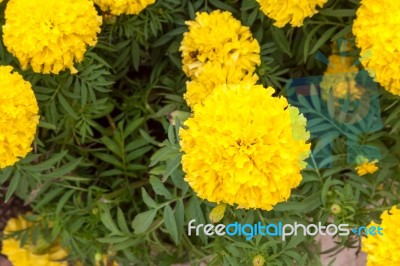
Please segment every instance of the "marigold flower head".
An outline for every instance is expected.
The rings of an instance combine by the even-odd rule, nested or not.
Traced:
[[[155,0],[94,0],[95,3],[100,7],[102,11],[111,13],[113,15],[129,14],[134,15],[138,14],[148,6],[155,3],[157,1]]]
[[[383,0],[378,2],[371,0],[362,0],[359,8],[357,11],[357,17],[354,22],[353,27],[353,33],[356,37],[356,45],[361,48],[360,61],[372,77],[390,92],[396,95],[400,95],[400,36],[398,33],[400,30],[400,17],[397,15],[400,11],[400,1]]]
[[[380,235],[375,229],[375,236],[370,235],[362,238],[362,250],[367,253],[367,266],[396,266],[400,265],[400,255],[398,252],[400,249],[400,243],[398,240],[400,236],[400,230],[399,232],[400,222],[400,209],[395,206],[392,206],[391,210],[383,212],[380,217],[382,222],[378,225],[382,228]],[[368,228],[372,226],[379,226],[372,221],[368,227]]]
[[[33,91],[29,82],[25,81],[19,73],[13,72],[12,66],[0,66],[0,86],[1,90],[0,97],[0,169],[13,165],[22,157],[24,157],[32,150],[31,145],[34,138],[39,119],[37,102]]]
[[[368,174],[371,174],[377,171],[379,169],[375,164],[379,161],[375,160],[371,162],[365,162],[361,164],[357,165],[355,169],[356,169],[358,175],[361,176]]]
[[[260,5],[261,11],[267,16],[276,21],[274,24],[277,27],[283,27],[289,23],[294,27],[302,26],[305,18],[311,17],[318,12],[317,6],[322,7],[328,0],[306,0],[302,1],[294,0],[256,0]]]
[[[66,266],[69,264],[65,261],[61,261],[69,254],[57,244],[50,245],[43,240],[39,240],[35,246],[29,238],[25,245],[21,247],[19,241],[11,237],[3,239],[2,253],[7,256],[9,261],[11,262],[13,266]],[[9,220],[4,230],[4,234],[6,235],[29,228],[32,224],[21,216],[17,218],[13,218]],[[42,250],[44,246],[46,250]]]
[[[269,210],[277,203],[286,200],[290,195],[291,189],[299,185],[301,178],[300,170],[305,167],[303,160],[308,157],[311,145],[306,143],[310,135],[305,129],[306,120],[303,115],[299,114],[298,109],[289,105],[286,99],[282,97],[273,97],[274,89],[270,87],[266,89],[259,85],[243,84],[237,85],[221,85],[216,87],[214,91],[203,103],[195,106],[193,117],[189,118],[184,125],[188,128],[180,130],[181,146],[183,152],[182,163],[183,169],[186,174],[185,179],[200,198],[217,203],[237,204],[239,208],[258,208]]]
[[[253,73],[256,66],[260,64],[260,47],[257,41],[253,37],[249,28],[242,25],[240,21],[234,18],[230,12],[225,11],[216,10],[210,13],[203,12],[197,13],[195,20],[186,22],[190,30],[184,34],[180,49],[183,59],[183,71],[190,77],[195,77],[199,75],[203,67],[207,63],[219,63],[224,68],[231,69],[239,73],[235,74],[244,77],[249,73]]]
[[[357,85],[356,78],[359,69],[355,66],[354,67],[352,58],[333,54],[328,58],[329,62],[327,69],[324,74],[322,80],[320,84],[321,90],[321,95],[324,100],[327,100],[330,92],[332,92],[334,99],[345,99],[348,97],[352,100],[360,99],[362,95],[362,89]]]
[[[184,94],[184,98],[189,106],[192,108],[197,104],[200,103],[209,96],[217,85],[230,84],[236,84],[242,82],[247,82],[253,84],[257,83],[258,77],[256,74],[247,74],[243,77],[243,73],[239,72],[233,67],[224,67],[219,63],[206,63],[202,68],[198,76],[191,81],[188,81],[186,85],[187,85],[186,93]]]
[[[34,72],[43,73],[52,73],[57,74],[61,71],[68,68],[73,73],[78,72],[74,67],[74,62],[82,62],[87,46],[94,46],[97,41],[97,33],[99,33],[102,19],[98,14],[91,0],[49,0],[45,1],[39,0],[14,0],[8,2],[5,12],[6,23],[3,27],[3,37],[4,43],[7,48],[19,61],[22,67],[25,68],[30,65]]]
[[[362,156],[357,156],[356,161],[357,165],[355,168],[357,172],[358,175],[361,176],[368,174],[371,174],[375,172],[380,168],[374,164],[378,163],[378,160],[369,161],[366,157]]]

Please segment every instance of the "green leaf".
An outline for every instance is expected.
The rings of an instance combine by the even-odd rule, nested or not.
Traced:
[[[115,235],[122,235],[122,233],[118,228],[114,222],[111,215],[110,210],[106,205],[101,205],[100,219],[104,226]]]
[[[177,226],[174,214],[172,208],[171,209],[170,205],[166,205],[164,209],[164,220],[166,227],[167,230],[175,243],[178,244],[178,239],[179,239]]]
[[[57,169],[56,169],[50,173],[41,175],[43,176],[41,177],[45,179],[56,178],[61,177],[72,172],[74,170],[75,170],[82,160],[82,158],[77,158],[64,165]]]
[[[288,244],[285,248],[287,249],[296,248],[300,243],[304,241],[306,237],[302,231],[301,231],[296,235],[292,236]]]
[[[328,40],[332,37],[334,33],[337,29],[338,27],[336,26],[331,28],[330,28],[326,31],[324,33],[318,40],[315,44],[311,50],[308,55],[310,55],[318,51],[323,45],[327,43]]]
[[[184,204],[182,199],[180,199],[177,203],[175,208],[175,212],[174,214],[177,228],[178,236],[178,240],[180,240],[182,235],[184,231]]]
[[[126,222],[126,220],[122,211],[118,206],[117,213],[117,221],[118,225],[122,232],[127,233],[125,234],[130,234],[130,231]]]
[[[136,234],[140,234],[143,233],[149,228],[153,221],[156,215],[157,211],[158,210],[153,209],[139,214],[137,215],[136,216],[132,222],[132,225],[131,225],[134,230],[135,235]]]
[[[144,122],[144,118],[142,117],[134,119],[134,121],[130,121],[124,131],[124,138],[128,137],[129,136]]]
[[[45,170],[49,170],[52,166],[61,160],[67,153],[67,151],[63,151],[59,153],[54,153],[49,159],[41,162],[37,164],[31,165],[26,165],[22,166],[22,169],[28,172],[40,172]]]
[[[272,26],[271,25],[271,30],[273,39],[278,43],[278,47],[285,53],[289,56],[291,57],[292,56],[290,48],[290,43],[286,36],[284,31],[280,28],[279,28]]]
[[[153,189],[156,194],[164,196],[167,199],[172,199],[172,195],[164,185],[159,178],[155,177],[156,176],[151,176],[150,179],[150,183]]]
[[[350,17],[355,16],[356,12],[354,9],[339,9],[321,8],[323,9],[319,10],[319,13],[325,16],[342,17]]]
[[[143,187],[141,188],[142,194],[142,198],[144,203],[150,208],[157,208],[158,205],[157,204],[148,194],[145,188]]]
[[[342,185],[343,183],[342,181],[338,180],[333,180],[332,177],[329,177],[325,182],[322,188],[321,193],[321,202],[323,206],[326,206],[327,196],[328,192],[330,187],[334,185]]]
[[[11,197],[17,188],[21,178],[21,176],[19,172],[16,172],[14,176],[12,176],[10,183],[10,185],[8,186],[5,198],[5,202],[9,202],[8,201]]]
[[[45,205],[61,195],[65,191],[63,187],[59,187],[57,188],[45,191],[45,193],[43,193],[43,198],[41,199],[34,205],[35,209],[39,209]]]
[[[102,143],[111,151],[116,155],[120,157],[121,158],[123,158],[123,152],[118,144],[113,140],[105,136],[104,135],[101,139]]]
[[[63,108],[66,112],[68,114],[75,119],[78,119],[78,115],[77,114],[66,100],[62,94],[60,93],[58,93],[58,100]]]
[[[167,167],[163,176],[165,178],[169,177],[181,164],[181,156],[179,153],[179,156],[167,162]]]
[[[8,167],[4,169],[3,169],[1,174],[0,177],[0,184],[2,184],[6,182],[11,175],[12,173],[13,168],[12,167]]]
[[[179,155],[181,153],[176,149],[174,149],[169,146],[165,146],[158,150],[153,154],[151,158],[151,162],[149,166],[151,167],[155,165],[159,162],[161,161],[165,161],[169,160],[169,159]]]
[[[66,203],[75,192],[75,190],[71,190],[67,192],[66,192],[60,199],[57,204],[56,213],[58,215],[60,214],[62,209]]]
[[[275,204],[274,210],[277,211],[285,212],[292,211],[301,213],[304,212],[309,212],[315,209],[320,206],[321,206],[321,200],[320,193],[318,192],[304,199],[303,201],[299,202],[283,202],[276,205]]]

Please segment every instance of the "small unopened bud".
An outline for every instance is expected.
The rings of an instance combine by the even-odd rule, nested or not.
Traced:
[[[103,258],[102,254],[98,252],[95,254],[95,260],[97,264],[101,262]]]
[[[176,120],[180,120],[178,121],[183,122],[186,120],[190,117],[190,113],[183,111],[174,111],[168,114],[167,113],[167,118],[172,125],[175,126],[176,124]]]
[[[265,258],[261,255],[258,255],[254,256],[254,257],[252,261],[253,262],[253,266],[263,266],[265,262]]]
[[[368,158],[366,158],[366,157],[362,155],[359,155],[357,156],[355,161],[357,165],[360,165],[364,163],[368,162]]]
[[[116,23],[117,19],[118,18],[114,15],[110,14],[103,14],[103,20],[105,23],[106,24],[111,24],[111,25]]]
[[[217,223],[223,219],[226,207],[226,204],[224,203],[220,203],[222,204],[218,204],[215,208],[213,208],[209,215],[209,218],[212,223]]]
[[[341,206],[337,204],[332,204],[331,208],[330,209],[333,214],[335,214],[335,215],[340,213],[341,211]]]

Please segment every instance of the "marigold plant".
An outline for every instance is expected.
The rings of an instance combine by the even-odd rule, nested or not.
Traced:
[[[354,264],[362,241],[355,229],[363,228],[382,211],[400,203],[400,102],[396,95],[399,85],[397,1],[291,0],[200,0],[190,1],[168,0],[0,0],[0,232],[11,217],[28,211],[29,228],[8,234],[3,238],[4,252],[15,265],[46,264],[83,266],[128,265],[331,265],[344,258],[346,265]],[[368,251],[369,262],[381,260],[390,266],[389,255],[394,254],[396,245],[387,240],[373,247],[379,252]],[[297,234],[283,236],[262,234],[270,223],[278,226],[299,224]],[[323,228],[334,228],[346,223],[349,234],[330,237]],[[317,238],[311,234],[313,224],[320,225],[321,233]],[[332,248],[325,250],[325,242],[332,242]],[[303,236],[302,225],[310,230]],[[342,248],[351,249],[342,257]],[[275,230],[271,225],[267,230],[273,234]]]

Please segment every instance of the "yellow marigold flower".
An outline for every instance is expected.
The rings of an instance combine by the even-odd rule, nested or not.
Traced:
[[[258,208],[269,210],[277,203],[286,200],[290,195],[291,189],[299,185],[301,178],[300,170],[306,165],[301,161],[308,157],[311,145],[306,143],[310,135],[305,130],[306,119],[299,113],[297,108],[288,105],[286,98],[280,97],[273,97],[274,89],[270,87],[266,89],[259,85],[243,84],[237,85],[221,85],[215,88],[214,92],[201,104],[194,106],[194,115],[185,122],[186,129],[180,129],[181,147],[183,152],[182,163],[183,169],[186,174],[185,179],[200,198],[217,203],[237,204],[239,208]]]
[[[400,243],[397,239],[400,237],[400,233],[399,229],[400,225],[400,209],[395,206],[393,206],[390,211],[386,211],[382,213],[381,218],[381,224],[378,224],[381,228],[381,234],[379,234],[378,230],[375,230],[375,235],[370,235],[362,238],[362,250],[367,253],[367,266],[396,266],[400,265],[400,256],[398,252],[400,249]],[[368,227],[369,229],[372,225],[378,228],[378,225],[373,222],[372,221]]]
[[[363,156],[357,156],[356,161],[357,165],[355,168],[357,172],[358,175],[361,176],[368,174],[371,174],[375,172],[379,169],[375,164],[378,163],[378,160],[368,161],[368,159]]]
[[[39,0],[14,0],[8,2],[5,12],[6,23],[3,27],[3,37],[4,43],[7,48],[19,61],[22,67],[26,68],[29,64],[35,72],[42,73],[52,73],[57,74],[66,68],[70,69],[72,73],[78,72],[74,67],[74,62],[82,62],[87,46],[94,46],[97,41],[97,33],[99,33],[102,20],[98,15],[93,3],[91,0],[49,0],[45,1]]]
[[[39,120],[38,111],[38,105],[33,91],[29,82],[25,81],[21,75],[13,71],[12,66],[0,66],[0,86],[3,93],[0,93],[0,169],[10,166],[16,163],[21,157],[25,157],[32,149],[31,147]]]
[[[39,240],[35,245],[28,240],[26,246],[21,247],[19,241],[11,237],[3,239],[2,253],[7,256],[9,261],[11,262],[13,266],[66,266],[69,264],[65,261],[61,261],[69,254],[57,244],[50,245],[43,240]],[[30,227],[32,224],[21,216],[9,220],[4,230],[4,235],[10,234],[17,231],[26,229]]]
[[[242,82],[247,82],[253,84],[257,83],[258,77],[256,74],[248,74],[244,75],[233,67],[224,67],[219,63],[205,63],[202,68],[199,75],[193,80],[187,82],[187,89],[184,98],[189,106],[192,108],[197,104],[200,103],[209,96],[217,85],[230,84],[236,84]]]
[[[234,18],[230,12],[217,10],[210,13],[205,12],[197,13],[195,20],[186,22],[190,30],[184,34],[180,49],[183,59],[183,71],[191,78],[198,76],[205,63],[219,63],[222,68],[227,68],[239,73],[235,74],[244,77],[249,73],[253,73],[256,66],[260,64],[260,47],[257,41],[253,37],[249,28],[241,25],[240,21]]]
[[[306,0],[302,1],[296,0],[256,0],[260,5],[261,11],[267,16],[276,21],[274,24],[277,27],[283,27],[289,23],[294,27],[302,26],[305,18],[311,17],[318,12],[317,6],[322,7],[328,0]]]
[[[329,95],[332,90],[333,99],[345,99],[349,96],[351,100],[360,99],[363,92],[361,88],[357,85],[356,81],[356,77],[359,69],[355,66],[354,67],[352,58],[333,54],[328,58],[329,62],[328,66],[323,76],[322,81],[320,84],[321,90],[321,95],[324,100],[327,100]]]
[[[379,169],[375,164],[379,161],[375,160],[371,162],[365,162],[361,164],[357,165],[355,169],[356,169],[358,175],[361,176],[368,174],[371,174],[377,171]]]
[[[362,64],[373,78],[390,92],[396,95],[400,95],[400,37],[398,33],[400,30],[400,17],[397,15],[400,10],[400,1],[383,0],[378,2],[373,0],[362,0],[361,5],[357,11],[357,17],[354,22],[353,27],[353,33],[356,37],[356,45],[361,48],[360,59]]]
[[[94,0],[95,3],[100,7],[102,11],[112,13],[110,14],[116,15],[127,14],[131,14],[135,15],[139,13],[143,10],[148,6],[155,3],[157,1],[155,0]]]

